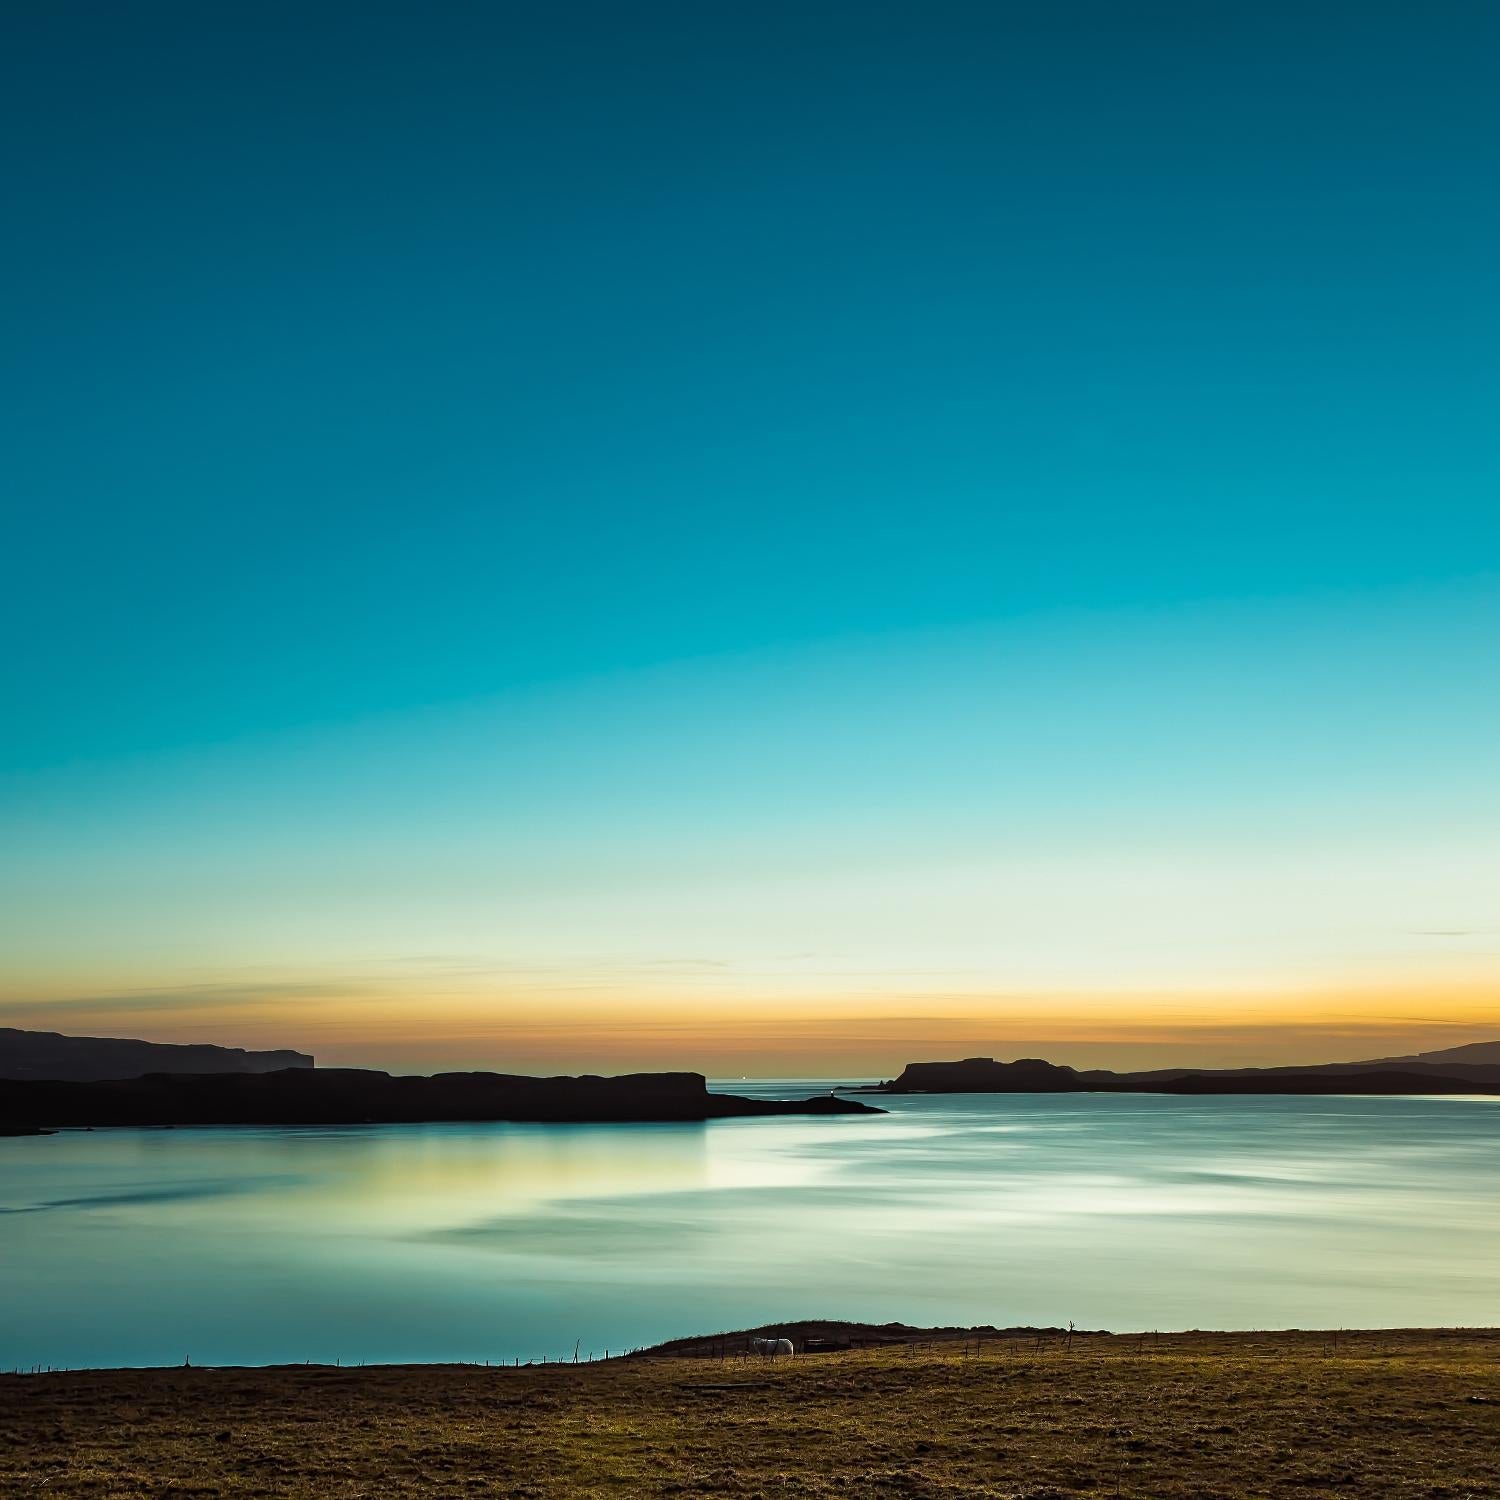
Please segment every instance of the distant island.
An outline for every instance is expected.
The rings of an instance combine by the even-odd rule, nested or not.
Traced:
[[[203,1074],[260,1073],[291,1069],[312,1069],[314,1057],[293,1050],[255,1051],[204,1044],[165,1044],[135,1039],[84,1037],[0,1027],[0,1080],[59,1080],[83,1082],[132,1078],[151,1072]]]
[[[1344,1063],[1240,1069],[1165,1069],[1120,1073],[1104,1070],[1080,1070],[1039,1059],[1018,1059],[1007,1063],[983,1056],[947,1062],[909,1062],[898,1077],[867,1091],[886,1094],[1084,1092],[1142,1092],[1176,1094],[1352,1094],[1383,1095],[1500,1093],[1500,1042],[1485,1042],[1408,1056]]]
[[[0,1092],[0,1131],[9,1134],[35,1133],[39,1128],[114,1126],[324,1125],[441,1122],[691,1122],[734,1117],[883,1113],[878,1107],[828,1094],[800,1100],[762,1100],[709,1092],[702,1074],[687,1072],[544,1078],[479,1072],[400,1077],[372,1070],[294,1068],[272,1073],[186,1074],[154,1073],[139,1078],[107,1081],[11,1081]]]

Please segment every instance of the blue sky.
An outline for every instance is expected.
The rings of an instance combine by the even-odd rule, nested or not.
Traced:
[[[1022,990],[1031,1015],[1070,1025],[1103,993],[1190,983],[1215,1025],[1247,983],[1284,996],[1324,985],[1476,985],[1448,1019],[1494,1010],[1493,904],[1497,505],[1497,13],[1487,5],[860,6],[54,6],[15,18],[0,83],[11,161],[3,372],[7,429],[0,879],[16,944],[0,1001],[31,1008],[117,996],[350,986],[343,1044],[358,1049],[364,985],[403,1038],[450,1023],[408,968],[423,953],[471,970],[473,1016],[585,1016],[567,986],[602,967],[622,1009],[649,1019],[659,988],[710,1009],[734,972],[726,1017],[832,1015],[948,959],[967,974],[964,1004],[1002,1040]],[[1248,917],[1202,950],[1171,935],[1222,920],[1194,859],[1256,886]],[[1391,877],[1376,897],[1334,877],[1290,900],[1286,871],[1341,867],[1351,841]],[[1020,932],[994,919],[1028,871],[1054,870],[1055,900]],[[1120,935],[1119,896],[1154,859],[1172,874]],[[1423,926],[1464,930],[1425,971],[1403,936]],[[225,1035],[251,1023],[229,1000],[190,1019]],[[886,895],[850,896],[850,871],[889,870]],[[913,1015],[953,1011],[946,999],[901,982]],[[518,996],[510,971],[569,976]],[[642,909],[651,870],[674,894]]]

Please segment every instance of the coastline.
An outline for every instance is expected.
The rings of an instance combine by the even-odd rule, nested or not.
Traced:
[[[1500,1382],[1500,1325],[1343,1328],[1186,1329],[1086,1328],[1063,1325],[926,1325],[801,1318],[770,1322],[742,1329],[677,1336],[635,1348],[598,1351],[577,1340],[577,1353],[562,1350],[556,1358],[326,1362],[314,1360],[253,1363],[92,1366],[38,1366],[28,1369],[0,1369],[0,1381],[69,1375],[169,1376],[184,1372],[212,1375],[240,1372],[365,1371],[395,1372],[569,1370],[647,1363],[739,1363],[775,1365],[789,1358],[820,1361],[853,1354],[942,1352],[955,1359],[1092,1352],[1124,1356],[1172,1353],[1257,1353],[1269,1357],[1295,1352],[1373,1356],[1410,1348],[1472,1343],[1493,1349]],[[793,1342],[793,1355],[766,1359],[753,1346],[755,1340],[779,1338]]]

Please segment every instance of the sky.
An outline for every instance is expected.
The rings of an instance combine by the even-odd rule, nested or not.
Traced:
[[[60,4],[11,7],[0,62],[6,193],[0,339],[0,1025],[311,1050],[323,1061],[386,1067],[890,1075],[909,1058],[1034,1051],[1083,1065],[1314,1060],[1412,1050],[1500,1035],[1500,388],[1499,11],[1485,3],[611,4]]]

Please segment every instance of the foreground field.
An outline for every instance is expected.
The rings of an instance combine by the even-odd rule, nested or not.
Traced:
[[[0,1494],[66,1496],[401,1496],[786,1495],[1067,1497],[1072,1496],[1500,1497],[1500,1331],[1165,1336],[941,1341],[764,1362],[737,1357],[647,1357],[587,1365],[507,1369],[470,1366],[119,1371],[0,1376]]]

